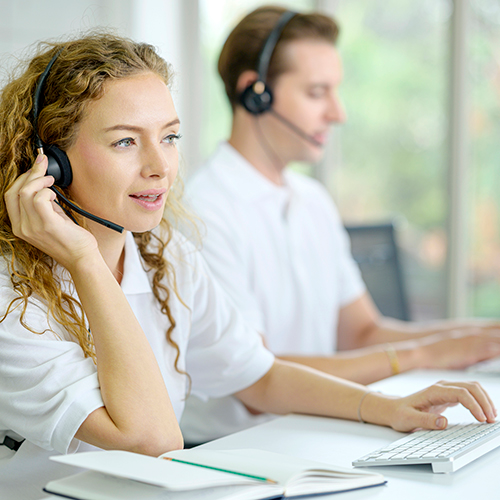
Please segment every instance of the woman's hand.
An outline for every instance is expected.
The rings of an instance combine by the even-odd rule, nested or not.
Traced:
[[[360,410],[364,420],[389,426],[398,431],[409,432],[418,428],[429,429],[444,429],[447,425],[447,419],[441,415],[446,408],[461,404],[467,408],[479,422],[493,423],[497,414],[495,407],[489,396],[478,382],[450,382],[442,381],[423,390],[406,397],[394,398],[375,393],[369,394],[365,399]]]
[[[5,195],[6,206],[12,225],[12,230],[15,235],[31,244],[53,258],[59,263],[68,269],[81,259],[97,250],[97,242],[90,232],[81,228],[72,221],[56,203],[56,195],[49,187],[53,185],[55,179],[51,176],[45,176],[48,163],[46,155],[39,155],[31,170],[19,176]]]

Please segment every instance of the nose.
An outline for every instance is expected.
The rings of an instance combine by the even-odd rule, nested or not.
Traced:
[[[157,177],[162,178],[166,176],[169,171],[171,159],[167,157],[165,150],[161,146],[161,144],[148,144],[143,147],[141,160],[142,168],[142,175],[145,177]]]
[[[340,124],[346,122],[346,113],[343,105],[341,100],[339,96],[336,92],[333,92],[330,97],[330,100],[327,113],[327,120],[332,123],[338,123]]]

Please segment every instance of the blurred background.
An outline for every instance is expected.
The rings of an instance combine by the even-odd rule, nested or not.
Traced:
[[[500,317],[500,153],[498,145],[500,134],[500,0],[291,0],[271,2],[298,10],[321,10],[336,17],[342,29],[338,47],[343,59],[345,78],[340,91],[348,116],[347,124],[335,129],[322,164],[292,166],[322,181],[334,196],[346,224],[374,224],[390,220],[395,224],[412,319],[419,320],[462,316]],[[135,39],[152,43],[173,66],[176,75],[172,91],[181,120],[184,177],[188,177],[229,134],[231,114],[216,69],[219,51],[230,29],[249,11],[265,2],[258,0],[47,0],[0,0],[0,85],[14,64],[39,40],[57,39],[99,26],[110,28]]]

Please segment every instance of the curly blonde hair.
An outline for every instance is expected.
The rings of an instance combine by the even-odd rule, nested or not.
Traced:
[[[10,304],[0,322],[16,307],[21,306],[21,324],[35,333],[24,320],[29,298],[34,296],[46,304],[48,319],[52,318],[76,338],[86,357],[92,357],[96,361],[92,337],[87,330],[84,311],[80,302],[64,291],[63,277],[55,271],[56,263],[49,256],[13,234],[4,198],[5,193],[12,185],[18,176],[30,168],[35,158],[33,115],[33,97],[38,80],[52,58],[59,52],[45,82],[42,105],[38,116],[37,131],[42,141],[65,150],[73,144],[87,105],[103,96],[105,82],[148,72],[156,74],[169,86],[172,70],[151,45],[140,43],[106,32],[92,32],[80,38],[63,42],[40,43],[35,55],[26,63],[20,65],[8,84],[4,88],[0,97],[0,251],[8,263],[12,284],[17,296]],[[171,290],[178,296],[173,265],[165,259],[165,250],[172,237],[172,218],[185,216],[180,200],[181,188],[175,184],[168,197],[165,212],[170,215],[161,221],[161,233],[148,231],[134,236],[146,267],[152,272],[152,290],[170,324],[166,332],[166,340],[176,350],[175,369],[184,374],[178,367],[180,351],[172,336],[176,324],[169,306]],[[84,221],[75,214],[75,218],[84,225]],[[64,189],[66,197],[71,198],[68,191]]]

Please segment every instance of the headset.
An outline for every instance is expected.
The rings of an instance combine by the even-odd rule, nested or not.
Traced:
[[[273,96],[271,89],[266,82],[269,65],[276,46],[285,28],[288,24],[298,13],[294,11],[286,11],[281,16],[276,24],[266,39],[259,55],[257,67],[258,76],[257,80],[245,88],[245,89],[240,95],[240,103],[247,111],[256,116],[269,112],[295,133],[315,146],[322,147],[323,145],[313,137],[272,108]]]
[[[79,214],[87,218],[116,231],[122,233],[124,228],[112,222],[94,215],[80,208],[70,201],[58,190],[53,187],[56,186],[62,189],[67,188],[71,183],[73,178],[71,165],[67,154],[55,145],[49,145],[44,143],[41,139],[38,133],[38,119],[43,99],[43,91],[45,83],[51,68],[58,57],[62,49],[60,49],[52,58],[38,80],[33,99],[33,116],[32,121],[34,132],[34,141],[37,154],[45,154],[48,159],[48,166],[46,174],[53,176],[55,180],[54,184],[50,188],[63,203]],[[69,212],[58,203],[65,212],[72,220],[76,222]]]
[[[281,16],[276,24],[266,39],[260,52],[257,66],[258,78],[244,90],[240,96],[240,102],[247,111],[254,115],[258,115],[270,110],[272,105],[273,99],[272,92],[266,82],[269,64],[277,43],[285,27],[297,13],[293,11],[285,11]]]

